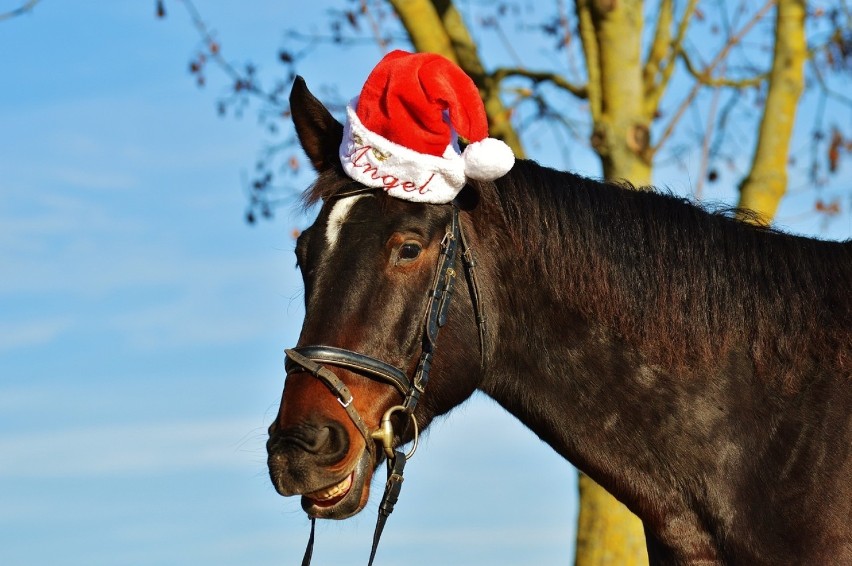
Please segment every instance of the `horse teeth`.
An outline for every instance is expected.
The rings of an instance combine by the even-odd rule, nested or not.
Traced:
[[[340,482],[330,487],[307,494],[305,496],[315,501],[324,501],[338,497],[346,493],[352,485],[352,473]]]

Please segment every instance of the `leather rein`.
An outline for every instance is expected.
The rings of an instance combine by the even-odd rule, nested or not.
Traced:
[[[446,321],[455,287],[457,257],[461,255],[479,333],[481,358],[484,358],[486,321],[481,312],[481,304],[475,268],[476,261],[460,223],[458,206],[452,204],[452,219],[441,243],[441,250],[425,314],[421,354],[412,380],[402,370],[379,359],[346,349],[322,345],[303,346],[285,350],[287,357],[285,366],[287,374],[307,371],[325,384],[337,398],[363,437],[374,462],[377,458],[376,441],[380,442],[387,460],[387,479],[378,514],[368,566],[372,565],[386,520],[393,510],[401,489],[405,463],[416,451],[419,432],[413,413],[428,383],[439,331]],[[353,395],[346,385],[326,365],[340,367],[394,387],[403,398],[401,403],[385,411],[378,429],[371,430],[352,403]],[[403,418],[398,437],[402,439],[410,421],[414,427],[413,445],[407,455],[394,446],[394,431],[391,417],[398,411]],[[301,566],[309,566],[313,550],[316,518],[311,518],[311,533]],[[338,198],[375,191],[375,189],[360,189],[331,197]]]

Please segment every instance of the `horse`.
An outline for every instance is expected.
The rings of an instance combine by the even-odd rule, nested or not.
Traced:
[[[367,504],[373,473],[396,450],[479,389],[511,413],[557,452],[619,499],[643,521],[651,564],[852,564],[852,243],[804,238],[737,220],[729,211],[709,211],[674,195],[589,179],[519,159],[509,173],[494,182],[470,181],[452,204],[426,204],[391,198],[381,189],[367,189],[343,174],[338,157],[342,126],[298,77],[289,96],[298,140],[319,175],[303,196],[307,204],[322,203],[317,218],[298,238],[294,252],[304,281],[305,317],[297,347],[288,351],[288,373],[277,417],[269,428],[268,467],[272,483],[281,496],[301,495],[302,507],[311,518],[347,519]],[[454,301],[434,307],[445,277],[460,273]],[[428,383],[412,381],[426,357],[430,370]],[[437,318],[442,326],[439,346],[425,330]],[[464,245],[449,258],[446,242],[460,239]],[[414,393],[418,402],[409,415],[400,408]]]

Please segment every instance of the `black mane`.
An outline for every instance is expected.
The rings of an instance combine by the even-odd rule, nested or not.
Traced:
[[[684,199],[651,191],[638,191],[549,169],[530,161],[518,161],[512,171],[494,185],[480,184],[484,203],[497,201],[518,258],[531,272],[543,274],[542,283],[553,297],[572,305],[587,318],[608,322],[626,341],[644,344],[659,357],[655,362],[686,371],[735,347],[749,351],[757,373],[769,379],[779,379],[788,387],[795,387],[800,378],[818,368],[832,368],[846,375],[852,374],[852,289],[852,242],[832,242],[799,237],[735,220],[729,214],[709,212]]]

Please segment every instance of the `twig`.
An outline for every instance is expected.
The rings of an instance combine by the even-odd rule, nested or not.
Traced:
[[[571,30],[566,7],[563,0],[558,0],[559,20],[563,29],[563,33],[565,38],[564,42],[569,71],[572,77],[578,77],[580,76],[574,56],[574,50],[570,49],[569,42],[567,39],[571,37]]]
[[[710,146],[713,135],[713,126],[715,122],[721,90],[720,88],[715,88],[713,94],[709,111],[707,117],[707,122],[702,142],[701,157],[699,167],[699,174],[694,192],[694,196],[699,201],[702,197],[704,184],[708,174],[710,150]]]
[[[587,83],[590,114],[594,123],[598,122],[602,115],[602,103],[600,65],[600,54],[589,0],[575,0],[579,32],[585,55],[588,83]]]
[[[831,89],[826,82],[821,70],[816,62],[814,62],[812,57],[810,57],[812,68],[819,84],[827,96],[835,99],[842,103],[852,106],[852,98],[851,98],[843,93],[837,92]]]
[[[771,7],[775,5],[775,0],[768,0],[740,30],[738,33],[731,37],[716,56],[706,68],[704,74],[709,76],[715,68],[727,55],[730,50],[743,39],[746,34],[764,17]],[[660,138],[653,148],[654,153],[658,150],[672,134],[675,126],[682,116],[685,111],[691,104],[698,92],[704,85],[700,82],[696,82],[677,110],[673,117],[666,126]]]
[[[522,59],[514,48],[511,42],[497,19],[495,17],[493,25],[496,31],[507,52],[514,61],[517,66],[522,67],[524,63]]]
[[[311,34],[306,34],[297,30],[286,30],[285,33],[287,38],[293,39],[299,41],[317,43],[323,42],[339,46],[344,45],[364,45],[376,43],[376,38],[372,37],[340,37],[331,35]],[[385,38],[392,41],[396,41],[402,43],[406,41],[406,37],[400,35],[392,36]]]
[[[0,21],[9,19],[20,16],[32,10],[36,4],[40,3],[40,0],[27,0],[26,2],[17,8],[4,13],[0,13]]]
[[[203,19],[200,13],[191,0],[178,0],[185,5],[194,26],[198,32],[207,48],[207,54],[242,90],[255,96],[276,107],[281,107],[284,103],[276,95],[266,92],[257,85],[254,79],[240,72],[222,56],[220,44],[215,38]]]
[[[361,6],[362,12],[366,17],[370,25],[371,30],[382,52],[386,54],[388,44],[387,40],[381,36],[381,31],[378,23],[369,9],[367,0],[361,0]]]
[[[588,97],[588,90],[587,85],[577,85],[568,81],[562,76],[556,73],[531,71],[523,68],[510,68],[502,67],[495,70],[491,75],[498,83],[509,76],[520,76],[528,78],[532,80],[536,83],[545,82],[549,82],[560,88],[569,92],[579,98],[584,99]]]

